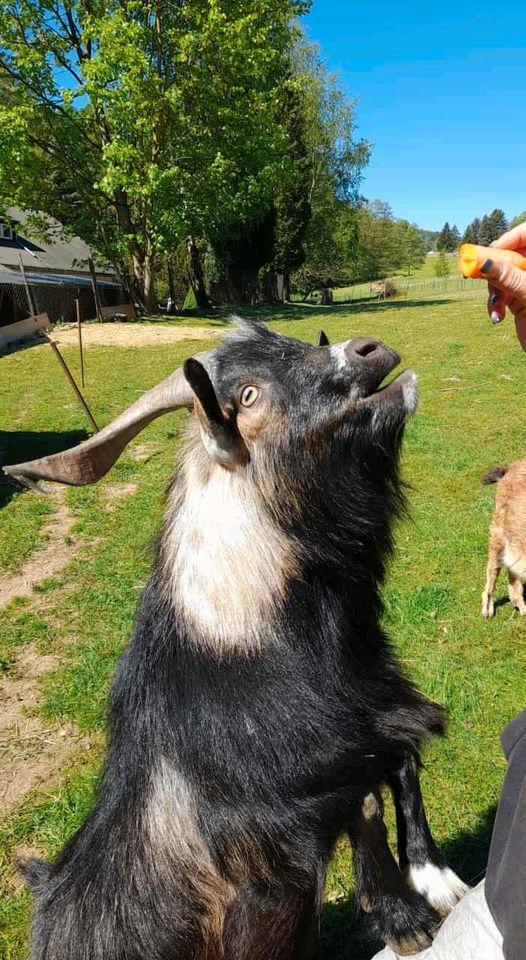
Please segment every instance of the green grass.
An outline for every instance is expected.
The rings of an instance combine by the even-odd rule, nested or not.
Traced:
[[[521,415],[526,365],[509,322],[493,329],[485,318],[483,285],[476,295],[342,306],[261,308],[243,311],[270,321],[277,330],[312,341],[321,326],[333,341],[361,334],[377,335],[397,349],[420,374],[421,405],[407,432],[403,462],[405,479],[410,485],[411,519],[398,526],[396,553],[386,586],[386,624],[400,657],[423,691],[445,704],[450,717],[448,737],[426,748],[423,787],[432,828],[454,866],[470,881],[483,872],[492,818],[505,768],[498,739],[501,729],[523,705],[523,680],[526,663],[526,623],[505,602],[498,607],[495,621],[485,623],[480,615],[488,527],[495,490],[480,486],[479,478],[488,466],[522,457],[526,444],[526,427]],[[130,632],[137,595],[149,572],[151,542],[162,513],[163,491],[176,462],[186,413],[179,413],[155,422],[137,442],[150,444],[150,458],[142,465],[133,460],[133,446],[97,488],[67,492],[80,549],[74,560],[32,599],[13,603],[0,614],[0,633],[7,672],[15,668],[20,647],[32,643],[59,656],[59,666],[42,680],[41,714],[46,723],[73,724],[84,732],[102,730],[105,699],[117,657]],[[98,750],[73,757],[58,786],[28,797],[0,827],[0,863],[5,883],[0,895],[0,920],[6,960],[24,960],[28,904],[27,893],[14,885],[10,861],[13,849],[23,844],[53,855],[80,822],[89,806],[99,764]],[[0,359],[4,421],[10,428],[0,439],[8,462],[67,444],[86,430],[84,419],[47,348],[37,348]],[[86,349],[87,397],[96,418],[103,424],[204,343],[189,341],[137,348],[93,347]],[[351,866],[345,842],[340,845],[330,869],[318,959],[370,958],[374,947],[364,942],[353,915]],[[33,537],[37,542],[44,518],[36,494],[26,493],[13,497],[0,513],[2,543],[11,569],[21,564]],[[137,493],[107,511],[105,488],[122,480],[138,483]],[[67,360],[76,368],[75,349],[63,348]],[[506,596],[504,581],[496,595]]]
[[[53,506],[45,500],[25,497],[19,502],[18,498],[6,503],[2,509],[0,500],[0,542],[8,547],[0,552],[0,572],[14,573],[21,569],[24,561],[32,550],[47,520],[53,513]],[[0,490],[0,499],[2,494]]]
[[[402,296],[408,296],[417,297],[423,295],[430,295],[436,292],[449,294],[457,292],[461,279],[457,269],[457,254],[447,254],[451,274],[446,278],[437,278],[435,274],[436,255],[426,257],[422,265],[408,273],[393,274],[389,277],[394,283]],[[335,303],[344,303],[350,301],[377,299],[378,293],[371,293],[371,281],[344,287],[335,288],[333,292]],[[478,298],[480,292],[477,284],[468,283],[463,285]]]

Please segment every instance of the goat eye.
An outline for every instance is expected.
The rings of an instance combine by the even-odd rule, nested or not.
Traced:
[[[253,385],[246,385],[243,389],[241,393],[240,400],[241,405],[246,407],[250,407],[254,404],[257,399],[259,394],[259,390]]]

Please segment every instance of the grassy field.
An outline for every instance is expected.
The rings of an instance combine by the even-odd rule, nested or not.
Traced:
[[[457,254],[447,254],[451,274],[445,278],[436,278],[435,269],[437,255],[426,257],[423,264],[409,274],[396,274],[390,277],[402,297],[419,297],[423,294],[428,296],[437,293],[446,294],[457,293],[460,286],[461,278],[457,270]],[[371,293],[371,280],[366,282],[345,287],[334,288],[333,293],[335,303],[341,303],[366,299],[377,299],[377,293]],[[473,285],[469,284],[464,284],[468,289]]]
[[[450,718],[448,737],[426,748],[423,786],[431,825],[453,866],[471,883],[483,874],[494,810],[505,768],[499,744],[500,729],[524,704],[526,622],[503,600],[492,623],[480,619],[488,525],[495,491],[480,485],[479,478],[488,466],[524,455],[526,430],[522,415],[526,367],[509,322],[493,329],[485,319],[482,287],[476,296],[323,307],[292,306],[257,312],[278,330],[313,342],[321,325],[333,341],[364,333],[386,339],[420,375],[421,405],[407,432],[403,461],[413,516],[397,530],[397,549],[386,586],[386,626],[407,669],[426,693],[446,705]],[[27,958],[26,935],[29,901],[12,865],[14,853],[27,849],[53,856],[89,809],[102,753],[105,700],[115,663],[131,629],[135,604],[150,567],[150,546],[162,512],[164,490],[177,459],[185,412],[152,423],[99,486],[46,500],[31,492],[16,495],[0,486],[0,578],[16,578],[38,546],[45,557],[36,589],[0,608],[2,694],[5,702],[0,720],[0,780],[12,784],[8,811],[0,824],[0,955],[7,960]],[[0,445],[9,463],[66,446],[85,436],[86,424],[48,348],[38,347],[0,359],[2,424]],[[87,400],[102,425],[204,343],[187,340],[130,347],[94,346],[86,348]],[[355,920],[349,852],[342,842],[331,865],[317,959],[369,958],[374,951]],[[65,552],[65,566],[52,568],[53,536]],[[67,359],[76,370],[75,348],[63,347]],[[216,318],[209,324],[212,332],[221,327]],[[503,581],[496,596],[507,596]]]

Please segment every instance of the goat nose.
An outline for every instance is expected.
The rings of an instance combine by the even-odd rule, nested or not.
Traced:
[[[370,338],[362,337],[358,337],[349,341],[346,351],[349,357],[357,355],[363,358],[372,354],[381,348],[384,345],[379,341]]]

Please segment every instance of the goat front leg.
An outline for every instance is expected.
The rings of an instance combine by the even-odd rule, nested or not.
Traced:
[[[514,575],[511,571],[508,571],[509,584],[508,587],[509,598],[511,602],[519,611],[520,615],[526,615],[526,604],[524,599],[523,586],[522,580]]]
[[[485,588],[482,595],[482,616],[487,619],[494,617],[494,590],[501,566],[500,563],[500,546],[495,545],[490,541],[488,560],[486,574],[486,581]]]
[[[393,793],[396,813],[399,863],[409,886],[425,897],[429,904],[444,918],[469,889],[448,866],[436,846],[428,824],[420,787],[417,757],[408,753],[389,778]]]
[[[387,833],[383,819],[383,804],[379,791],[374,791],[367,795],[356,811],[348,831],[353,850],[356,881],[356,896],[361,908],[369,914],[373,932],[387,944],[397,955],[409,955],[421,951],[431,943],[434,933],[440,922],[440,916],[418,892],[408,887],[390,850],[387,840]]]

